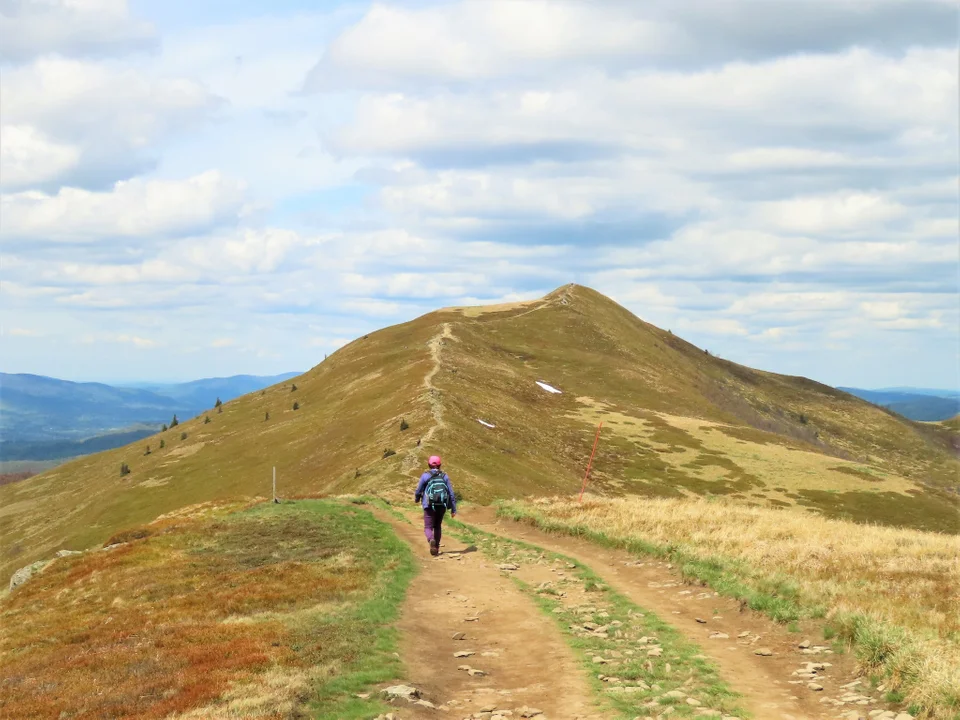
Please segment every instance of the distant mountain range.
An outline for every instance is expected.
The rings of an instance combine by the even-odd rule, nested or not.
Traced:
[[[146,384],[136,387],[120,387],[97,383],[78,383],[38,375],[0,373],[0,460],[48,460],[87,454],[121,446],[154,433],[164,423],[169,423],[174,414],[185,420],[213,407],[218,397],[224,402],[297,376],[299,372],[273,376],[240,375],[224,378],[211,378],[176,384]]]
[[[856,388],[840,387],[839,389],[875,404],[889,409],[909,419],[917,421],[941,421],[950,419],[960,414],[960,392],[933,389],[902,387],[868,390]]]

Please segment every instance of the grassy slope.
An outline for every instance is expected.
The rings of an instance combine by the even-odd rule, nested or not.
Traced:
[[[160,514],[193,503],[253,495],[268,496],[271,489],[271,467],[276,466],[281,496],[329,491],[349,484],[355,488],[381,488],[383,479],[398,468],[402,456],[381,460],[384,448],[415,444],[414,433],[425,424],[430,412],[425,400],[418,400],[422,380],[431,363],[425,345],[435,330],[430,319],[388,329],[348,345],[327,361],[292,381],[225,403],[222,414],[209,410],[210,424],[203,423],[204,415],[130,446],[78,459],[39,476],[0,488],[0,529],[3,577],[36,558],[49,557],[56,548],[82,549],[102,542],[118,529],[146,522]],[[413,427],[400,437],[399,418],[403,412]],[[122,478],[119,471],[124,461],[132,472]],[[152,453],[145,457],[144,450],[149,443]],[[295,400],[301,409],[292,411]],[[363,474],[355,480],[357,467]]]
[[[955,529],[956,496],[938,489],[957,486],[958,464],[947,436],[928,425],[911,423],[854,397],[810,381],[755,371],[715,357],[641,320],[592,290],[568,285],[536,303],[488,311],[446,309],[356,340],[310,371],[290,382],[229,402],[204,425],[202,417],[134,445],[74,461],[39,476],[0,488],[0,576],[62,547],[83,548],[102,541],[118,528],[144,522],[175,508],[207,500],[269,493],[271,467],[276,464],[281,495],[333,492],[388,492],[406,487],[426,452],[445,454],[459,492],[474,500],[573,492],[577,490],[599,410],[624,416],[620,425],[609,424],[597,457],[596,489],[615,494],[726,493],[757,503],[802,503],[834,514],[948,530]],[[424,377],[434,365],[428,344],[447,324],[453,337],[440,346],[441,368],[433,379],[434,394],[425,392]],[[778,490],[783,459],[763,465],[762,458],[790,447],[791,485]],[[431,399],[442,407],[445,426],[419,449],[415,442],[436,424]],[[666,416],[690,416],[732,427],[691,427]],[[548,395],[533,383],[540,379],[563,388],[564,395]],[[478,423],[477,417],[498,425],[492,432]],[[131,475],[118,474],[122,461],[131,466]],[[411,426],[405,433],[398,430],[401,415]],[[383,460],[384,449],[395,449],[398,454]]]
[[[941,421],[940,424],[946,427],[955,431],[960,431],[960,415],[958,415],[948,420]]]
[[[960,712],[960,601],[955,589],[960,583],[960,537],[882,527],[856,527],[841,521],[811,518],[797,511],[737,507],[718,501],[643,500],[630,499],[602,500],[590,499],[582,504],[565,500],[505,503],[500,509],[501,515],[530,522],[546,530],[570,534],[635,552],[667,558],[678,565],[686,575],[745,602],[781,622],[828,615],[835,630],[853,643],[864,669],[887,674],[889,687],[906,691],[908,701],[926,710],[925,717],[954,720]]]
[[[757,456],[788,447],[795,456],[796,474],[812,476],[807,484],[785,489],[779,501],[800,502],[840,515],[867,504],[866,519],[905,524],[930,523],[943,530],[956,529],[956,497],[939,489],[957,486],[958,463],[945,439],[921,424],[913,424],[852,396],[808,380],[755,371],[713,357],[665,331],[652,327],[590,289],[576,287],[555,292],[543,306],[460,319],[451,326],[456,339],[443,349],[444,370],[434,380],[443,393],[450,429],[442,443],[460,475],[466,474],[466,493],[477,500],[577,491],[598,418],[609,422],[596,459],[596,487],[604,492],[672,496],[684,491],[738,494],[752,500],[751,485],[766,491],[781,485],[776,463],[761,477],[730,461],[730,448],[704,447],[708,431],[667,420],[664,415],[689,417],[736,426],[710,429],[708,435],[729,437]],[[539,379],[565,390],[563,395],[548,395],[533,383]],[[830,476],[825,490],[814,490],[821,475]],[[626,421],[643,427],[643,433],[627,433]],[[494,432],[482,428],[477,417],[498,425]],[[591,406],[605,411],[590,415]]]
[[[126,542],[109,550],[59,560],[0,603],[0,622],[6,631],[0,640],[0,674],[6,679],[0,697],[0,715],[23,717],[99,718],[136,716],[141,718],[296,717],[342,718],[371,717],[383,709],[376,700],[364,702],[354,696],[369,685],[399,677],[392,624],[415,566],[409,549],[369,513],[353,506],[321,501],[305,501],[290,505],[261,504],[250,508],[200,506],[112,539]]]

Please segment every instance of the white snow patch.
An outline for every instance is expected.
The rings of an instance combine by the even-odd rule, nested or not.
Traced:
[[[562,394],[562,391],[546,383],[540,381],[536,381],[536,384],[546,391],[550,393],[557,394]]]
[[[496,426],[483,420],[478,418],[478,422],[486,427],[491,428],[495,428]]]

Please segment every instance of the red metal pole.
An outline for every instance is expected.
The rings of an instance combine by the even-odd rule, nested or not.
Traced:
[[[579,499],[579,502],[582,503],[583,496],[595,454],[598,444],[603,422],[601,421],[598,427],[593,447],[584,478]]]

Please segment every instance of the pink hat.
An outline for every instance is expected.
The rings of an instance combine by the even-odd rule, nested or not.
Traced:
[[[434,455],[429,458],[428,463],[429,467],[437,468],[441,466],[442,462],[441,457]]]

